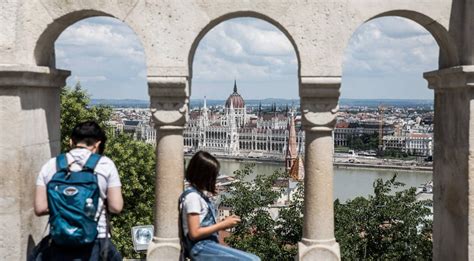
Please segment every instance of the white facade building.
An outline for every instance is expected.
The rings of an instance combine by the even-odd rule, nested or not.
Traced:
[[[245,102],[238,92],[236,83],[234,81],[234,90],[227,100],[225,105],[224,114],[212,119],[211,120],[205,100],[204,105],[198,116],[189,120],[183,134],[185,151],[192,151],[205,150],[217,154],[229,156],[235,156],[273,158],[284,159],[287,151],[289,133],[288,129],[291,116],[295,112],[288,112],[284,115],[274,110],[271,115],[262,115],[261,112],[253,122],[246,111]],[[304,132],[300,129],[297,133],[297,148],[299,152],[304,152]]]

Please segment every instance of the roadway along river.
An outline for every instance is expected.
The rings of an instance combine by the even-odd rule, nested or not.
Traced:
[[[390,179],[393,175],[397,173],[397,180],[407,185],[403,188],[416,187],[426,183],[432,179],[432,172],[422,172],[418,171],[396,170],[372,169],[354,168],[348,169],[335,167],[334,198],[338,198],[342,201],[346,201],[348,199],[352,199],[358,196],[366,196],[373,193],[372,183],[378,178],[381,178],[385,180]],[[277,170],[284,170],[284,163],[258,162],[252,162],[255,163],[254,174],[270,174]],[[245,163],[251,163],[251,161],[240,161],[224,159],[220,159],[221,169],[221,174],[232,176],[234,171],[244,166]]]

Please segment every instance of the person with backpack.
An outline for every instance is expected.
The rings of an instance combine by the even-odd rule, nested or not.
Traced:
[[[261,259],[255,255],[219,244],[218,237],[218,231],[234,227],[240,222],[240,218],[234,215],[227,217],[224,221],[217,222],[216,217],[216,209],[209,197],[209,194],[216,195],[216,179],[219,173],[220,165],[216,158],[207,152],[203,151],[198,151],[191,159],[187,168],[185,178],[190,183],[190,187],[183,192],[179,199],[179,216],[181,244],[182,248],[181,259],[188,258],[192,260],[204,260],[208,261],[219,260],[241,260],[256,261]]]
[[[32,260],[122,260],[122,257],[110,240],[110,229],[107,216],[109,212],[117,214],[122,211],[123,203],[120,178],[116,167],[112,160],[102,154],[105,147],[106,137],[105,133],[95,121],[88,121],[77,124],[73,129],[70,142],[72,149],[68,152],[51,159],[43,166],[37,178],[34,205],[34,211],[37,216],[49,215],[50,235],[41,242],[46,241],[48,246],[43,253],[37,254]]]

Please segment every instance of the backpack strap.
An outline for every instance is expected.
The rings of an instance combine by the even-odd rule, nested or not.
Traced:
[[[87,161],[83,167],[83,170],[87,170],[94,171],[95,168],[101,157],[101,155],[93,153],[93,154],[90,155]]]
[[[64,171],[68,171],[68,167],[69,168],[66,156],[67,155],[63,153],[63,154],[58,155],[56,158],[57,172]]]
[[[193,187],[190,187],[184,191],[183,192],[180,197],[179,200],[180,205],[184,200],[185,197],[189,194],[193,192],[195,192],[199,193],[199,191]]]
[[[214,208],[213,206],[212,208],[212,204],[209,198],[200,191],[197,191],[200,196],[205,200],[208,206],[208,212],[210,212],[213,218],[215,223],[217,223],[217,219],[215,215]]]
[[[208,207],[208,212],[210,212],[213,218],[215,223],[217,223],[217,219],[213,210],[213,207],[210,205],[212,204],[209,198],[200,191],[192,186],[191,186],[183,192],[179,200],[179,204],[181,205],[187,195],[193,192],[195,192],[199,194],[204,200],[207,203]]]

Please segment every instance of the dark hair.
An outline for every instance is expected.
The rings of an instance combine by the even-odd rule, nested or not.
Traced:
[[[72,144],[76,145],[79,143],[84,143],[88,146],[92,145],[101,140],[98,150],[99,154],[102,154],[105,149],[105,144],[107,139],[105,133],[99,125],[94,121],[85,121],[87,122],[82,122],[76,125],[73,129],[71,135]]]
[[[218,175],[220,169],[220,165],[216,158],[209,153],[204,151],[198,151],[191,159],[188,165],[185,176],[186,180],[191,183],[194,187],[200,190],[205,190],[210,192],[216,194],[216,179]]]

